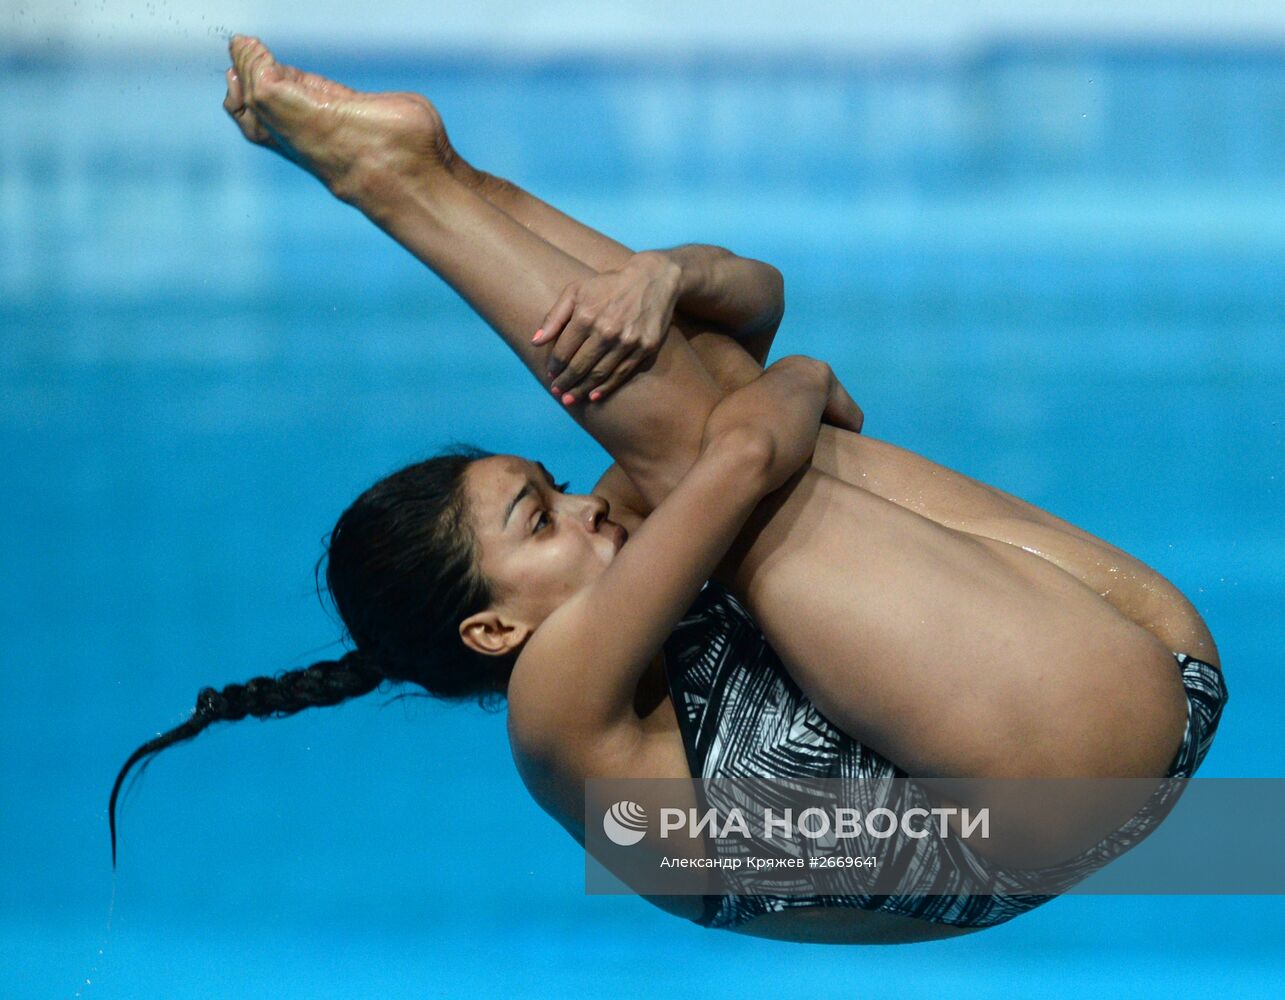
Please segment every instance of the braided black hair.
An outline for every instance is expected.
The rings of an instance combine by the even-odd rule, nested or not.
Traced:
[[[286,717],[307,708],[332,705],[374,690],[384,677],[371,663],[368,656],[358,651],[350,651],[337,660],[322,661],[305,668],[285,672],[276,678],[256,677],[243,684],[230,684],[220,690],[207,686],[198,693],[195,709],[190,719],[142,745],[128,759],[118,773],[109,801],[109,818],[113,868],[116,863],[117,845],[115,812],[118,795],[129,771],[140,761],[149,761],[152,756],[171,745],[192,738],[214,722],[239,720],[249,716],[261,718]]]
[[[355,648],[337,659],[219,689],[202,688],[190,719],[135,749],[118,774],[108,803],[113,868],[117,862],[116,804],[125,776],[142,760],[144,771],[156,752],[193,737],[215,722],[288,716],[308,708],[333,705],[374,691],[383,680],[413,682],[430,694],[451,701],[475,700],[487,710],[502,704],[513,665],[512,657],[487,657],[468,649],[459,638],[458,623],[492,603],[491,587],[478,571],[465,491],[465,473],[469,464],[490,454],[472,447],[460,446],[389,475],[364,492],[339,518],[316,570],[325,560],[327,588]]]

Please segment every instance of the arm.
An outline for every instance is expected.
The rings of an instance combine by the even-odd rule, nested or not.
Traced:
[[[676,325],[686,337],[723,334],[735,337],[762,369],[784,310],[783,281],[779,271],[770,265],[737,256],[724,249],[705,245],[691,245],[655,252],[667,255],[689,272],[685,280],[690,283],[686,299],[680,296],[675,308]],[[619,271],[635,254],[629,247],[563,212],[510,181],[477,169],[454,150],[449,165],[455,178],[535,234],[596,272]]]
[[[761,375],[784,309],[783,284],[780,272],[768,265],[738,257],[716,247],[691,246],[661,252],[679,256],[679,264],[699,265],[704,251],[713,255],[726,285],[755,294],[770,286],[776,289],[772,306],[779,320],[755,329],[754,317],[763,315],[763,307],[739,309],[735,295],[730,297],[732,309],[725,314],[719,307],[728,305],[729,296],[717,297],[694,307],[702,313],[702,323],[686,313],[683,301],[676,303],[673,328],[682,334],[724,395],[748,384]],[[597,272],[619,271],[635,254],[629,247],[541,199],[508,179],[478,169],[453,149],[448,162],[454,178],[551,245]],[[609,499],[614,509],[624,507],[645,517],[651,508],[618,464],[611,465],[592,490]],[[759,280],[750,281],[750,270],[756,266],[766,269]],[[742,339],[738,342],[725,332],[738,325]],[[822,436],[834,429],[822,427]]]
[[[698,459],[669,495],[644,522],[598,579],[545,620],[524,649],[510,683],[510,734],[528,757],[549,759],[549,767],[581,774],[653,776],[637,755],[646,738],[633,707],[639,681],[673,627],[722,560],[759,500],[785,483],[806,462],[814,446],[821,417],[833,393],[835,380],[825,364],[792,356],[774,364],[758,380],[719,403],[706,423]]]
[[[685,245],[662,253],[679,268],[680,277],[677,309],[684,315],[716,326],[739,342],[761,367],[765,362],[784,313],[784,282],[780,270],[767,263],[737,256],[726,249],[705,245]]]
[[[747,352],[745,348],[724,334],[702,330],[686,334],[689,345],[724,394],[730,394],[750,384],[763,373],[763,369]],[[837,384],[818,436],[818,447],[812,460],[815,467],[846,482],[859,482],[851,469],[844,469],[838,460],[839,452],[837,445],[847,432],[860,433],[864,420],[864,413]],[[612,464],[591,491],[608,499],[614,509],[625,508],[645,518],[651,511],[651,507],[618,464]]]
[[[783,281],[779,271],[765,263],[737,256],[722,248],[705,245],[688,245],[669,250],[646,251],[631,255],[615,269],[590,274],[567,285],[546,315],[532,342],[538,345],[555,343],[548,360],[548,374],[555,392],[565,403],[587,399],[593,403],[615,390],[640,369],[644,369],[661,348],[678,311],[691,319],[675,324],[697,330],[714,321],[764,359],[784,313]]]
[[[231,44],[234,68],[228,71],[229,90],[225,106],[249,140],[270,147],[316,175],[336,197],[356,207],[447,282],[484,318],[544,386],[549,349],[532,344],[532,334],[561,290],[591,271],[450,176],[442,149],[445,138],[439,116],[427,100],[411,94],[364,94],[279,64],[258,40],[236,37]],[[666,337],[648,367],[600,404],[571,406],[568,412],[619,462],[643,497],[654,506],[668,494],[697,458],[704,423],[723,395],[683,337]]]

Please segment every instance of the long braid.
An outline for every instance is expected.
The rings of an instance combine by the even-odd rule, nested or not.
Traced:
[[[504,700],[515,657],[482,656],[460,642],[458,623],[493,603],[491,587],[479,569],[468,505],[467,470],[490,453],[468,446],[460,446],[387,475],[364,492],[342,513],[326,544],[326,586],[356,651],[272,678],[258,677],[244,684],[202,689],[190,719],[139,747],[120,770],[110,796],[109,811],[113,868],[116,863],[116,804],[125,778],[140,761],[139,775],[160,750],[194,737],[213,722],[287,716],[307,708],[331,705],[371,692],[383,681],[414,683],[431,695],[453,701],[475,700],[488,710]]]
[[[116,865],[117,843],[115,810],[118,796],[125,778],[135,764],[144,760],[144,769],[156,753],[174,744],[194,737],[215,721],[239,721],[249,715],[260,718],[285,717],[308,708],[329,706],[373,691],[385,677],[372,656],[354,649],[336,660],[320,661],[306,668],[287,671],[274,678],[259,676],[243,684],[229,684],[220,691],[208,686],[199,692],[193,715],[189,720],[143,744],[128,759],[117,776],[109,801],[109,823],[111,835],[113,869]]]

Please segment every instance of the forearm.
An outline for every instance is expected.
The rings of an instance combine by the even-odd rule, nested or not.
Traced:
[[[724,566],[727,554],[761,500],[800,470],[812,449],[828,383],[828,368],[810,359],[791,356],[775,364],[759,378],[717,404],[706,423],[698,458],[661,505],[638,527],[604,573],[578,597],[559,610],[532,639],[524,655],[539,657],[544,671],[559,670],[563,676],[552,682],[574,693],[561,707],[570,714],[565,725],[600,732],[622,723],[636,723],[635,703],[638,684],[675,623],[690,605],[701,585]]]
[[[632,249],[560,210],[506,179],[477,169],[456,153],[449,162],[452,175],[462,184],[539,237],[598,272],[620,269],[635,254]],[[712,329],[709,323],[694,324],[684,316],[675,316],[674,328],[683,333],[698,359],[724,395],[746,385],[761,375],[772,337],[768,335],[759,355],[753,357],[745,345],[732,339],[720,326]],[[612,464],[595,488],[622,499],[629,508],[644,514],[650,511],[651,505],[618,464]]]
[[[693,319],[716,325],[724,332],[739,338],[758,334],[778,324],[784,312],[783,278],[777,268],[760,261],[739,257],[723,247],[701,244],[688,244],[664,250],[643,251],[662,255],[680,268],[677,311]],[[575,220],[506,179],[479,170],[456,154],[450,166],[453,175],[476,193],[526,227],[596,271],[616,270],[624,265],[636,251]]]
[[[730,434],[750,434],[762,439],[766,454],[766,474],[771,481],[764,493],[776,489],[809,459],[815,447],[823,413],[835,385],[833,374],[827,365],[814,359],[796,355],[780,359],[749,384],[728,394],[713,410],[706,422],[702,440],[704,445]]]
[[[769,265],[735,255],[721,248],[694,244],[656,252],[666,255],[683,270],[674,325],[688,338],[704,363],[707,352],[697,339],[707,342],[720,335],[735,336],[760,367],[765,362],[784,309],[781,273]],[[632,249],[553,207],[507,179],[479,170],[455,153],[450,170],[457,180],[538,236],[598,272],[621,269],[635,253]]]
[[[532,342],[534,332],[564,289],[598,273],[488,202],[451,173],[452,152],[439,116],[428,100],[407,94],[365,94],[280,64],[256,38],[233,38],[224,107],[247,140],[281,154],[313,174],[337,197],[360,210],[445,281],[489,323],[546,389],[550,347]],[[696,459],[706,418],[722,395],[683,337],[664,337],[628,383],[591,406],[567,396],[568,413],[614,456],[650,503],[665,496]]]
[[[478,170],[456,154],[451,161],[452,174],[462,183],[530,231],[598,272],[621,268],[634,254],[634,250],[555,208],[507,179]],[[763,363],[772,339],[769,334],[759,356],[752,355],[745,344],[704,323],[697,325],[676,318],[675,327],[683,332],[691,348],[724,395],[750,384],[763,373]],[[627,506],[645,515],[652,507],[617,463],[604,474],[597,487],[623,500]],[[812,461],[818,469],[844,478],[835,460],[835,442],[850,432],[823,424],[817,442],[828,442],[825,448],[818,447]],[[703,255],[698,248],[681,248],[690,261],[698,264]],[[735,258],[741,264],[756,263]]]
[[[736,255],[722,247],[700,244],[689,244],[658,252],[679,267],[679,279],[677,308],[684,314],[698,320],[717,323],[738,340],[745,340],[776,329],[784,313],[784,288],[782,274],[770,264]]]
[[[532,345],[530,337],[564,286],[589,273],[589,269],[462,185],[448,180],[391,174],[377,177],[347,199],[455,289],[495,330],[544,386],[549,347]],[[722,395],[683,337],[668,337],[650,367],[602,402],[569,406],[567,411],[618,461],[652,507],[659,503],[696,459],[705,420]]]
[[[763,373],[763,366],[751,356],[744,347],[725,334],[702,330],[685,333],[688,343],[704,368],[708,371],[721,393],[725,396],[751,383]],[[601,492],[623,503],[627,508],[645,516],[653,508],[618,464],[613,464],[604,474],[594,488],[594,492]],[[831,448],[825,452],[825,462],[833,452]],[[821,467],[822,457],[819,453],[815,462]],[[823,426],[822,434],[836,429]]]

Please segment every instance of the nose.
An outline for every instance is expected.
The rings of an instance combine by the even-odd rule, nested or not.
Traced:
[[[587,527],[592,531],[597,531],[602,521],[606,519],[610,509],[608,501],[601,497],[593,494],[585,495],[586,504],[584,516]]]

